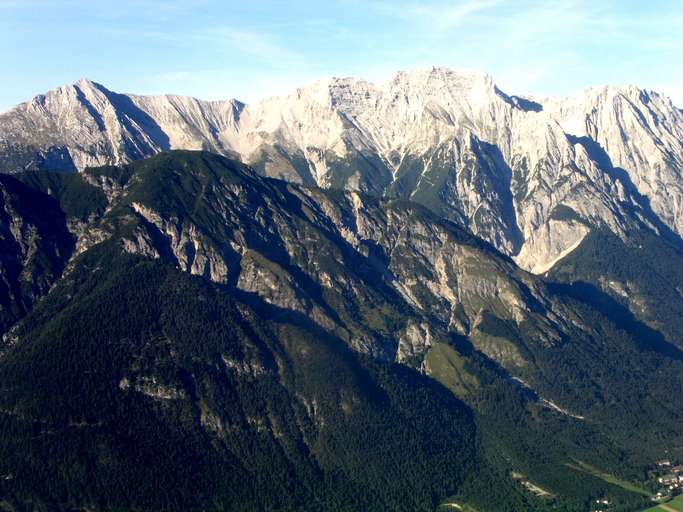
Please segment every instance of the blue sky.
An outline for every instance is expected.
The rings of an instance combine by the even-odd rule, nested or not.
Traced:
[[[118,0],[114,2],[102,0],[0,0],[0,111],[59,85],[71,83],[84,75],[118,92],[187,94],[207,99],[237,98],[248,101],[284,92],[323,76],[360,76],[377,82],[390,77],[394,71],[436,65],[488,71],[501,88],[511,94],[565,95],[594,84],[635,84],[670,94],[678,106],[683,106],[683,0],[568,0],[564,1],[506,0],[401,1],[381,0],[332,0],[304,1]]]

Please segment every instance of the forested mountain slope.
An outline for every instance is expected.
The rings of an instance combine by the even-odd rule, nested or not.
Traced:
[[[413,203],[347,191],[328,191],[261,177],[242,163],[205,152],[171,151],[127,166],[92,168],[78,174],[31,172],[4,177],[0,184],[16,225],[38,226],[29,230],[7,229],[2,242],[23,248],[30,239],[40,257],[13,257],[0,271],[31,290],[30,302],[15,294],[3,309],[22,321],[5,325],[0,360],[1,484],[4,506],[108,509],[430,510],[446,498],[484,510],[580,510],[594,497],[607,493],[622,506],[636,507],[647,498],[579,470],[582,462],[634,482],[642,478],[645,467],[665,450],[674,455],[683,453],[680,396],[683,362],[680,351],[654,328],[638,321],[625,306],[599,290],[577,294],[575,285],[556,284],[519,269],[512,260],[459,225]],[[519,473],[551,495],[540,499],[510,475]],[[51,218],[59,238],[42,235],[41,215]],[[36,268],[35,260],[52,262]]]

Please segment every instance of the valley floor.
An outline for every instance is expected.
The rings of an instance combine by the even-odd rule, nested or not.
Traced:
[[[683,495],[681,495],[676,497],[670,501],[647,509],[643,512],[683,512]]]

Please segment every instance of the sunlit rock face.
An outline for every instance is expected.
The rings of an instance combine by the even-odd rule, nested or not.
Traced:
[[[355,78],[335,78],[319,81],[286,95],[247,105],[234,100],[210,102],[170,95],[150,97],[118,94],[87,80],[51,91],[0,115],[0,171],[15,172],[24,169],[80,170],[93,165],[126,163],[169,149],[203,149],[240,158],[262,174],[304,184],[351,190],[417,201],[441,215],[462,222],[530,272],[543,273],[571,251],[598,225],[620,235],[636,225],[683,234],[683,113],[666,97],[633,87],[591,88],[572,98],[531,99],[505,94],[487,74],[435,68],[398,73],[386,83],[374,84]]]

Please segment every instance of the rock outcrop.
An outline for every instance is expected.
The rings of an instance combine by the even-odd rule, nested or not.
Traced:
[[[314,83],[289,94],[247,106],[235,100],[208,102],[176,96],[150,97],[118,94],[85,79],[45,94],[0,115],[0,171],[11,172],[29,168],[60,170],[106,164],[119,164],[146,157],[166,149],[203,149],[240,158],[262,174],[322,188],[340,188],[417,201],[450,219],[462,221],[475,233],[515,259],[522,268],[541,274],[574,248],[592,227],[607,227],[618,236],[637,225],[659,232],[683,233],[683,114],[665,96],[633,87],[608,87],[589,89],[571,98],[532,99],[509,95],[500,90],[489,75],[438,68],[399,73],[383,85],[352,78],[335,78]]]

